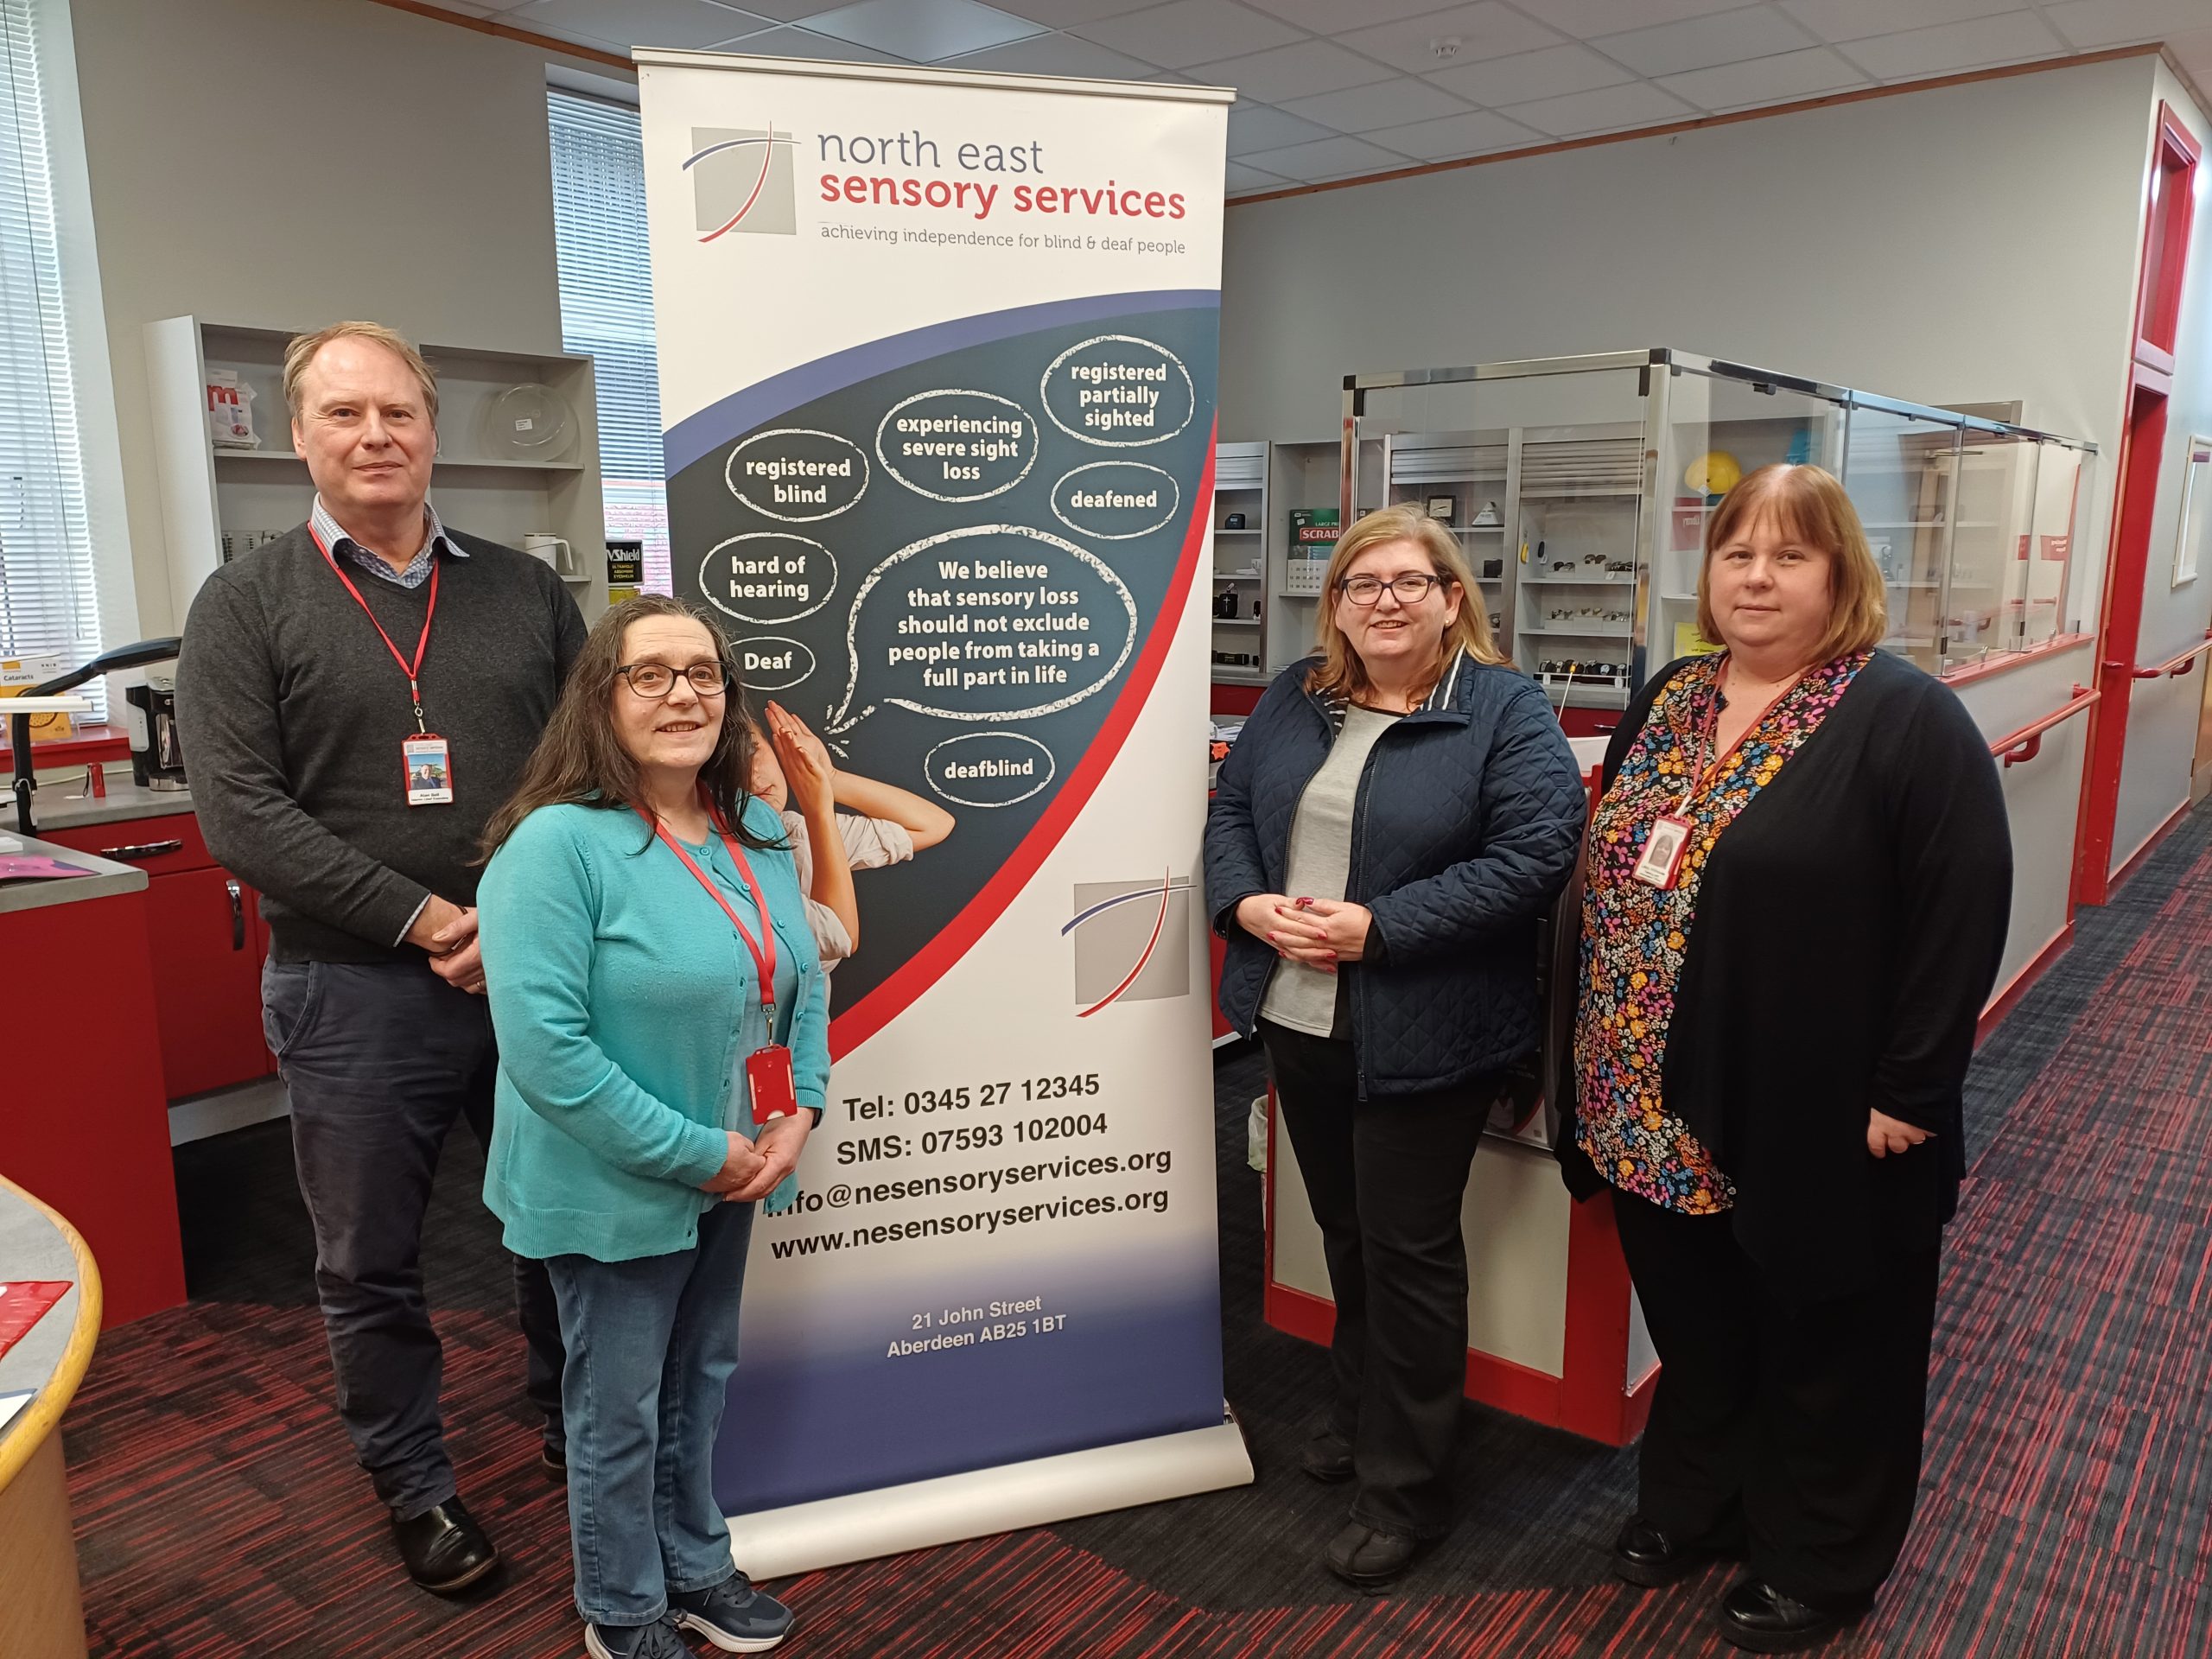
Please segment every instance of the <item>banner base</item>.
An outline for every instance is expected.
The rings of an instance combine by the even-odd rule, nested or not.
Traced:
[[[1255,1474],[1241,1432],[1232,1419],[1220,1425],[729,1517],[733,1558],[755,1580],[773,1580],[811,1570],[1251,1483]]]

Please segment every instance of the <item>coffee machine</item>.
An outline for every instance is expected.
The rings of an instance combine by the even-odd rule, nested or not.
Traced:
[[[174,668],[148,671],[144,682],[126,686],[124,697],[129,707],[128,721],[134,783],[153,791],[181,791],[188,787],[184,763],[176,727]]]

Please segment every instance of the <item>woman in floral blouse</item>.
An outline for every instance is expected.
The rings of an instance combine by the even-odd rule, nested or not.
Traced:
[[[1731,1642],[1760,1652],[1811,1646],[1862,1615],[1898,1557],[1914,1509],[1940,1242],[1963,1172],[1960,1097],[1976,1027],[2004,950],[2012,869],[2005,804],[1986,740],[1948,688],[1877,646],[1887,631],[1883,581],[1843,487],[1818,467],[1773,465],[1745,476],[1710,517],[1699,585],[1700,630],[1724,650],[1669,664],[1643,691],[1614,734],[1590,841],[1575,1063],[1580,1096],[1561,1147],[1570,1187],[1585,1198],[1610,1186],[1620,1237],[1662,1368],[1642,1452],[1640,1504],[1615,1545],[1616,1570],[1639,1585],[1671,1583],[1718,1554],[1747,1559],[1751,1571],[1723,1599],[1720,1623]]]

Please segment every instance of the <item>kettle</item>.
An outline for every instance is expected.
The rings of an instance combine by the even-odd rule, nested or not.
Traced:
[[[188,786],[181,744],[176,728],[174,669],[148,672],[144,683],[128,685],[124,690],[134,783],[152,791],[182,791]]]

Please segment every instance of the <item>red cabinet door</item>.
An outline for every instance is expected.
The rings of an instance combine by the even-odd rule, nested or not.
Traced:
[[[271,1062],[262,1035],[258,979],[261,956],[259,923],[254,895],[219,867],[152,877],[146,906],[166,1091],[171,1099],[245,1082],[267,1074]]]

